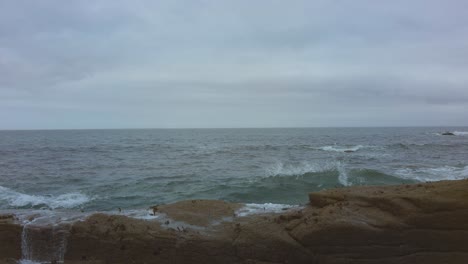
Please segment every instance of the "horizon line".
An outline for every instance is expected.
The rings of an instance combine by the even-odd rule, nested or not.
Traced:
[[[42,128],[8,129],[0,129],[0,131],[58,131],[81,130],[190,130],[197,129],[195,130],[222,129],[295,129],[328,128],[438,128],[451,127],[455,128],[459,127],[462,128],[468,127],[468,125],[448,125],[436,126],[422,125],[420,126],[299,126],[295,127],[291,126],[279,127],[158,127],[144,127],[114,128]]]

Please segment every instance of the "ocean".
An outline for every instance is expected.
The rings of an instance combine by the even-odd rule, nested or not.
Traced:
[[[36,210],[85,212],[145,209],[152,205],[165,204],[188,199],[218,199],[233,202],[257,204],[277,204],[298,205],[307,203],[309,192],[356,185],[387,185],[468,178],[468,127],[420,127],[416,128],[282,128],[260,129],[156,129],[0,131],[0,210],[32,209]],[[441,135],[446,131],[453,131],[453,136]]]

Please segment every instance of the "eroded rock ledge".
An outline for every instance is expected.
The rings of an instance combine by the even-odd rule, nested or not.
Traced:
[[[434,264],[449,263],[468,263],[468,180],[460,180],[421,184],[378,187],[355,187],[328,190],[309,194],[310,204],[300,208],[294,208],[277,213],[260,213],[241,217],[235,213],[244,205],[218,201],[194,200],[156,207],[155,212],[165,217],[162,219],[146,220],[131,218],[121,215],[95,214],[70,226],[66,246],[65,263],[224,263],[361,263],[365,264],[416,263]],[[0,217],[0,259],[5,263],[21,257],[21,227],[12,216],[5,215]]]

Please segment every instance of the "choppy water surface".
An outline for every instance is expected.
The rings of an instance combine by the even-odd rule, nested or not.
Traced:
[[[307,202],[307,193],[321,189],[353,185],[372,185],[393,184],[468,178],[468,128],[298,128],[294,129],[260,129],[112,130],[25,131],[0,131],[0,209],[73,209],[85,211],[146,208],[150,205],[166,203],[187,199],[221,199],[233,202],[298,204]],[[443,131],[453,131],[455,136],[442,136]]]

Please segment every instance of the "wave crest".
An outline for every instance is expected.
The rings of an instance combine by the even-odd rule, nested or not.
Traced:
[[[284,164],[283,162],[277,162],[272,166],[266,169],[267,175],[268,177],[277,176],[290,176],[303,177],[308,174],[322,173],[331,172],[338,172],[338,179],[339,183],[345,186],[351,185],[348,181],[347,173],[344,165],[342,162],[336,161],[337,162],[315,163],[311,163],[305,162]]]
[[[289,163],[277,162],[266,169],[266,176],[299,176],[308,173],[324,172],[332,169],[335,167],[330,163],[321,164],[315,163],[302,162],[294,163]]]
[[[396,171],[396,175],[397,175],[405,179],[412,179],[423,182],[428,181],[453,180],[457,180],[464,179],[468,178],[468,166],[463,167],[443,166],[442,167],[428,168],[406,168],[400,169]]]
[[[453,134],[457,136],[468,136],[468,131],[454,131]]]
[[[84,194],[75,192],[76,193],[68,193],[56,196],[52,196],[32,195],[21,193],[5,187],[0,186],[0,201],[2,200],[7,202],[9,207],[21,208],[28,207],[32,208],[41,207],[46,207],[50,209],[65,208],[75,208],[92,200],[91,198]]]
[[[325,151],[341,152],[345,153],[346,152],[355,152],[361,149],[365,148],[367,147],[362,145],[348,146],[340,146],[335,145],[331,146],[324,146],[317,149]]]

